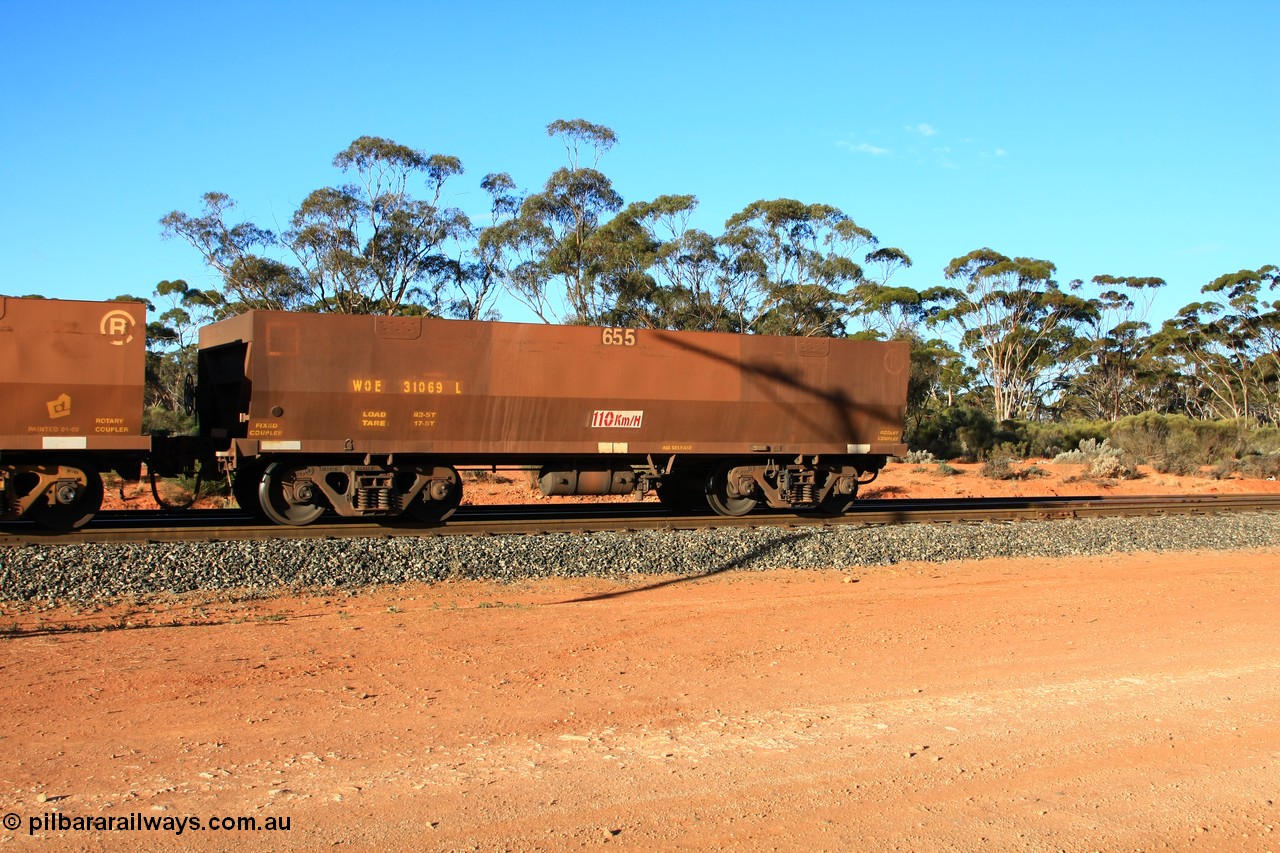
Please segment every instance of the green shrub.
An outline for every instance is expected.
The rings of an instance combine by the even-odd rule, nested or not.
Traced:
[[[1035,464],[1020,469],[1015,466],[1015,460],[1008,457],[996,457],[987,461],[981,470],[981,476],[991,479],[1002,480],[1024,480],[1033,478],[1050,476],[1049,472]]]
[[[1019,475],[1012,465],[1012,461],[1005,456],[988,460],[981,470],[981,476],[991,479],[1002,480],[1018,479]]]
[[[1203,452],[1195,432],[1189,429],[1176,429],[1167,437],[1163,456],[1150,460],[1157,472],[1184,476],[1197,473],[1203,463]]]
[[[977,462],[993,445],[996,429],[994,420],[981,410],[964,407],[957,407],[937,411],[921,418],[908,436],[908,444],[915,449],[928,452],[941,459],[964,459]]]
[[[1236,458],[1246,451],[1254,431],[1247,422],[1241,420],[1197,421],[1182,415],[1165,415],[1149,412],[1120,420],[1112,429],[1111,442],[1137,460],[1148,461],[1158,470],[1169,473],[1193,473],[1202,466]]]
[[[1057,461],[1093,464],[1095,453],[1105,452],[1117,456],[1124,472],[1136,477],[1136,463],[1147,463],[1165,473],[1195,473],[1203,466],[1244,457],[1280,455],[1280,427],[1259,427],[1243,420],[1199,421],[1180,414],[1143,413],[1114,422],[1079,420],[1060,422],[1007,420],[997,423],[981,409],[957,407],[932,412],[917,421],[907,440],[917,454],[931,454],[933,458],[972,461],[995,459],[1051,458]]]
[[[1026,443],[1020,441],[1008,440],[998,442],[988,450],[986,455],[991,458],[1002,457],[1012,459],[1022,459],[1027,457],[1028,453]]]
[[[143,410],[142,427],[142,433],[149,434],[165,433],[176,435],[194,435],[197,431],[197,422],[194,415],[188,415],[160,407],[149,407]]]
[[[1200,446],[1201,460],[1205,464],[1237,458],[1245,451],[1245,436],[1252,426],[1247,422],[1241,419],[1218,421],[1192,421],[1192,430]]]
[[[1075,449],[1062,452],[1053,457],[1053,463],[1078,464],[1090,463],[1102,456],[1113,456],[1118,458],[1122,453],[1119,449],[1111,447],[1108,439],[1104,439],[1100,442],[1094,438],[1082,439]]]
[[[1280,479],[1280,453],[1262,455],[1247,455],[1238,462],[1237,468],[1243,476],[1250,479]]]
[[[1089,479],[1100,480],[1125,479],[1139,479],[1141,475],[1136,466],[1125,460],[1118,452],[1113,454],[1101,454],[1094,457],[1090,464],[1086,474]]]
[[[1065,423],[1036,422],[1027,422],[1023,425],[1027,433],[1027,457],[1051,458],[1079,447],[1082,442],[1091,441],[1097,443],[1105,441],[1109,436],[1111,423],[1103,421],[1073,420]]]
[[[1213,465],[1208,471],[1204,472],[1204,476],[1209,479],[1216,480],[1221,480],[1230,478],[1238,469],[1238,463],[1231,460],[1223,460]]]
[[[1169,418],[1178,416],[1167,416],[1152,412],[1146,412],[1139,415],[1124,418],[1113,425],[1109,440],[1112,445],[1119,448],[1129,456],[1141,462],[1150,462],[1165,456],[1167,443],[1170,431]]]
[[[1242,457],[1246,455],[1258,455],[1262,456],[1275,455],[1280,455],[1280,428],[1274,427],[1257,427],[1245,433],[1244,438],[1245,447],[1242,453]]]

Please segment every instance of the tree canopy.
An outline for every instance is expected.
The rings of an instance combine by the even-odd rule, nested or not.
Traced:
[[[159,282],[155,299],[166,308],[150,325],[156,405],[180,406],[184,351],[198,323],[255,308],[436,316],[477,320],[498,318],[503,294],[545,322],[806,336],[851,336],[912,342],[912,410],[976,404],[999,419],[1081,417],[1113,420],[1149,410],[1280,423],[1280,274],[1272,263],[1223,275],[1204,285],[1201,297],[1154,330],[1147,320],[1153,296],[1166,282],[1157,276],[1101,274],[1060,286],[1053,261],[977,248],[952,259],[934,285],[918,289],[893,280],[914,263],[905,249],[888,245],[830,200],[758,199],[728,218],[716,232],[695,226],[700,202],[695,195],[674,193],[627,201],[603,167],[620,137],[609,127],[578,118],[551,121],[544,133],[560,145],[562,159],[539,186],[524,191],[507,172],[488,172],[471,192],[461,158],[362,135],[332,158],[338,180],[306,194],[281,234],[236,217],[237,203],[225,192],[207,192],[197,214],[174,210],[160,219],[162,236],[188,242],[221,282],[201,291],[180,280]],[[452,201],[485,198],[484,206],[467,213]]]

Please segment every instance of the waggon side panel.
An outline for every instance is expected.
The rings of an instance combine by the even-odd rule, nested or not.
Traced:
[[[145,353],[145,306],[139,303],[104,303],[76,301],[8,298],[0,301],[0,401],[0,447],[7,451],[56,450],[146,450],[150,440],[141,434]]]
[[[774,453],[900,453],[907,345],[846,341],[435,320],[255,312],[204,329],[201,348],[243,341],[252,400],[242,435],[264,451],[477,454],[747,453],[765,446]]]

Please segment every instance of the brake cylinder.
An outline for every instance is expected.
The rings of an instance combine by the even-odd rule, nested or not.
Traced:
[[[543,468],[539,473],[539,484],[541,492],[548,496],[593,495],[622,495],[631,493],[636,488],[636,475],[633,469],[628,468],[620,470],[608,469],[582,469],[558,470]]]

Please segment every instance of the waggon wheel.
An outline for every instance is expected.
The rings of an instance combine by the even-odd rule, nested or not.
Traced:
[[[736,490],[731,493],[728,475],[733,466],[725,465],[708,479],[706,490],[706,501],[713,511],[722,516],[735,517],[745,516],[757,507],[758,502],[756,498],[739,495]]]
[[[850,510],[857,501],[850,496],[845,495],[837,496],[833,495],[822,501],[820,505],[823,511],[835,515],[842,515]]]
[[[677,514],[689,514],[700,509],[705,511],[706,503],[704,492],[698,486],[696,481],[686,478],[668,478],[663,479],[655,488],[659,502],[668,510]]]
[[[258,494],[263,470],[260,466],[241,461],[237,466],[232,483],[231,490],[237,504],[241,510],[248,512],[259,518],[266,518],[259,500]]]
[[[88,467],[65,466],[78,471],[85,482],[79,482],[80,476],[73,480],[60,480],[51,486],[47,498],[42,498],[32,505],[27,515],[41,526],[53,530],[68,531],[81,528],[100,510],[104,493],[102,481],[98,472]]]
[[[320,502],[320,489],[308,479],[296,477],[299,466],[277,461],[266,468],[258,487],[258,501],[263,512],[269,520],[281,525],[302,526],[312,523],[324,513],[325,508]]]
[[[463,492],[462,481],[456,469],[449,468],[452,478],[452,482],[437,480],[427,486],[419,497],[406,507],[405,512],[413,521],[421,523],[433,523],[442,521],[450,517],[461,503]]]

